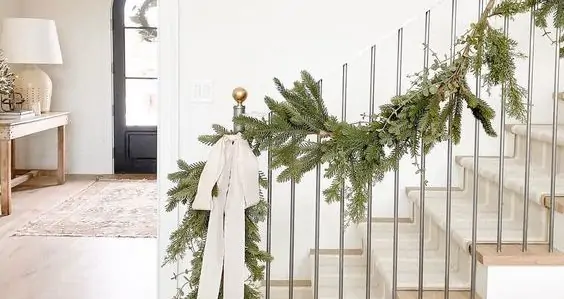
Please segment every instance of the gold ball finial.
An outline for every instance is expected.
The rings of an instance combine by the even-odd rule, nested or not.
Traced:
[[[238,104],[242,104],[247,98],[247,92],[245,89],[241,87],[238,87],[234,89],[232,95],[234,99]]]

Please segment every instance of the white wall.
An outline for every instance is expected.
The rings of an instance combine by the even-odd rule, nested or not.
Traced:
[[[178,157],[179,145],[179,84],[180,86],[178,67],[179,54],[178,50],[179,36],[179,15],[178,6],[179,0],[164,0],[159,3],[159,16],[161,20],[167,20],[166,26],[162,26],[159,31],[159,38],[160,42],[159,49],[159,98],[167,100],[161,101],[158,107],[158,164],[159,208],[158,251],[158,259],[155,264],[159,267],[158,284],[158,298],[166,299],[171,298],[175,295],[178,282],[171,280],[171,273],[179,273],[179,264],[170,264],[161,268],[161,264],[166,254],[166,250],[169,244],[169,237],[172,231],[179,225],[179,210],[167,214],[166,209],[167,191],[173,186],[167,178],[169,173],[175,170]]]
[[[381,35],[401,24],[406,18],[424,10],[433,1],[416,1],[405,7],[406,1],[386,2],[384,11],[382,3],[366,0],[346,1],[301,1],[295,0],[276,2],[245,0],[234,3],[214,0],[202,2],[181,2],[180,7],[180,96],[181,125],[180,150],[181,157],[190,161],[205,159],[208,148],[197,143],[197,135],[210,132],[211,123],[218,123],[229,126],[232,112],[231,90],[237,86],[243,86],[249,90],[249,98],[246,103],[249,111],[266,111],[262,100],[265,95],[277,96],[271,79],[276,76],[288,83],[298,78],[300,70],[307,69],[318,77],[338,73],[341,64],[347,61],[349,57],[369,45]],[[313,214],[314,204],[313,176],[309,175],[297,189],[296,224],[296,279],[308,279],[308,252],[313,246]],[[274,184],[273,249],[273,279],[286,279],[288,266],[289,221],[289,185]],[[323,232],[321,247],[326,248],[338,248],[338,207],[324,205],[322,209]],[[213,82],[213,95],[209,103],[192,102],[193,83],[201,80]],[[347,235],[347,247],[358,248],[360,243],[353,229]],[[340,114],[338,106],[331,102],[332,113]],[[350,99],[357,102],[365,99]]]
[[[249,90],[249,98],[246,103],[249,112],[266,112],[262,99],[266,94],[280,99],[273,87],[272,78],[276,76],[289,84],[299,76],[299,71],[305,68],[324,81],[324,95],[332,114],[340,115],[341,64],[349,62],[349,98],[347,118],[351,121],[359,120],[359,114],[368,110],[369,46],[378,41],[376,106],[388,102],[395,90],[395,30],[410,17],[416,15],[420,17],[404,29],[404,75],[421,69],[423,56],[419,50],[423,39],[423,14],[435,1],[400,0],[391,2],[361,0],[349,1],[305,1],[293,0],[274,2],[243,0],[235,3],[212,0],[196,2],[180,2],[180,95],[180,126],[179,155],[189,161],[206,159],[208,148],[197,143],[197,136],[209,132],[212,122],[229,126],[232,113],[231,89],[241,85]],[[296,224],[296,279],[309,279],[308,250],[313,247],[314,195],[314,177],[311,173],[297,189]],[[273,279],[287,279],[289,232],[289,185],[275,184],[273,211]],[[537,34],[537,61],[533,122],[546,124],[550,111],[552,52],[546,40]],[[450,1],[444,1],[432,14],[432,48],[442,55],[448,53]],[[338,206],[323,205],[321,248],[338,248]],[[389,175],[375,189],[374,216],[390,216],[393,205],[393,176]],[[428,158],[428,179],[432,186],[445,186],[446,146],[439,146]],[[403,192],[405,186],[416,186],[419,181],[410,159],[406,159],[400,174],[401,214],[408,217],[408,211]],[[477,3],[473,1],[459,1],[458,34],[462,33],[477,16]],[[472,155],[473,135],[473,119],[466,114],[464,122],[464,139],[455,149],[455,155]],[[208,81],[213,83],[213,93],[208,103],[193,101],[194,84],[200,81]],[[518,24],[511,24],[512,32],[521,44],[528,41],[527,18],[521,18]],[[495,139],[482,137],[480,154],[485,155],[497,154],[498,145]],[[361,244],[354,228],[348,228],[346,246],[357,249]],[[499,96],[494,93],[489,100],[492,106],[499,111]],[[524,72],[527,60],[520,62],[520,72]],[[521,82],[526,85],[526,73],[520,73]],[[384,40],[378,39],[391,31],[391,36]],[[407,88],[409,81],[403,78],[403,90]],[[454,184],[459,184],[455,171]],[[172,214],[164,217],[177,217]]]
[[[68,173],[83,174],[100,174],[113,173],[112,149],[113,145],[112,88],[112,76],[111,72],[112,52],[110,19],[111,15],[111,0],[96,1],[86,0],[17,0],[21,6],[21,16],[54,19],[58,28],[64,64],[60,65],[42,67],[52,78],[54,88],[52,106],[52,111],[71,111],[67,140]],[[56,168],[56,134],[54,130],[35,136],[27,137],[17,143],[17,162],[19,167],[32,168]]]
[[[15,17],[19,15],[21,11],[21,8],[20,1],[16,0],[0,0],[0,20],[7,17]],[[1,22],[0,24],[0,30],[1,28]]]

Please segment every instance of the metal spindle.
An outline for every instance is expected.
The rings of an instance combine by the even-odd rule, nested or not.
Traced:
[[[316,176],[315,211],[315,226],[314,265],[314,299],[319,299],[319,273],[320,269],[319,260],[320,238],[320,220],[321,212],[320,214],[321,204],[321,164],[316,165]],[[318,84],[319,88],[319,95],[322,96],[322,80],[320,80]],[[317,142],[320,143],[321,141],[321,137],[318,133]]]
[[[498,204],[497,227],[497,252],[501,252],[502,248],[503,220],[504,188],[504,176],[505,154],[505,139],[506,135],[504,130],[506,121],[505,108],[505,103],[507,96],[506,86],[505,83],[502,87],[502,93],[500,107],[501,114],[500,117],[500,131],[499,154],[498,181]],[[504,22],[504,34],[507,38],[509,27],[509,18],[505,17]]]
[[[272,152],[270,147],[268,151],[267,162],[267,179],[268,183],[267,192],[267,226],[266,249],[267,252],[270,256],[272,249],[272,197],[273,180],[272,161]],[[270,299],[271,293],[271,262],[267,260],[266,265],[266,270],[265,277],[266,283],[265,298]],[[269,124],[272,120],[272,112],[270,112],[268,118]]]
[[[233,90],[232,95],[235,100],[237,104],[233,106],[233,120],[238,117],[245,114],[246,108],[243,104],[247,97],[247,92],[244,88],[240,87],[238,87]],[[240,124],[234,121],[233,122],[233,131],[236,133],[242,132],[245,128]]]
[[[296,185],[294,180],[292,178],[290,186],[290,198],[291,196],[290,203],[290,230],[289,267],[289,299],[294,299],[294,275],[295,243],[295,211],[296,191],[295,189]]]
[[[392,290],[392,298],[397,299],[398,271],[398,256],[399,234],[399,185],[400,181],[399,170],[399,160],[394,171],[394,202],[393,245],[393,257]],[[403,28],[398,29],[397,44],[397,63],[396,86],[396,95],[401,95],[401,82],[403,58]]]
[[[371,259],[372,253],[372,215],[373,197],[372,199],[373,192],[372,179],[368,186],[367,220],[366,239],[366,285],[365,296],[366,294],[366,299],[371,299],[371,267],[372,263]],[[370,77],[370,84],[369,107],[368,117],[369,121],[373,120],[375,101],[375,74],[376,46],[371,47]]]
[[[339,299],[344,299],[344,253],[345,217],[345,182],[342,182],[341,194],[340,209],[340,220],[339,243]],[[347,103],[348,77],[348,64],[344,64],[342,70],[342,113],[341,117],[342,121],[346,121]]]
[[[446,187],[447,191],[446,198],[446,221],[445,244],[445,288],[444,298],[449,299],[450,283],[451,238],[451,224],[452,202],[452,183],[453,145],[451,135],[452,116],[449,116],[448,125],[448,131],[447,160],[447,182]],[[450,52],[450,62],[454,63],[456,36],[457,10],[458,0],[452,0],[451,21]]]
[[[419,244],[418,287],[418,299],[423,299],[424,257],[425,229],[425,202],[426,178],[425,174],[426,160],[424,137],[422,134],[421,139],[421,158],[420,165],[421,169],[420,176],[420,199],[419,222]],[[425,15],[424,53],[424,59],[423,66],[425,74],[425,80],[427,80],[430,51],[430,16],[431,12],[429,9]]]
[[[476,293],[476,283],[477,261],[477,243],[478,221],[478,203],[479,171],[478,173],[479,165],[480,130],[480,122],[475,118],[474,131],[475,135],[473,157],[473,170],[474,168],[473,177],[472,218],[472,232],[471,237],[472,241],[471,246],[471,274],[470,293],[471,299],[475,299]],[[476,73],[476,97],[481,98],[481,85],[482,79],[480,73]],[[478,21],[481,17],[484,4],[482,0],[478,1]],[[504,113],[502,109],[502,119],[504,119]],[[504,135],[502,131],[501,133],[502,137]]]
[[[555,195],[556,175],[557,153],[557,144],[558,122],[558,113],[559,99],[558,99],[560,75],[560,54],[561,40],[560,38],[561,32],[560,28],[556,28],[555,57],[554,86],[553,112],[552,125],[552,144],[551,167],[551,184],[550,207],[549,236],[549,252],[554,252],[555,224]]]
[[[530,201],[529,197],[530,183],[531,153],[531,135],[532,119],[531,115],[532,111],[533,86],[534,82],[534,65],[535,43],[535,7],[532,7],[530,13],[529,43],[528,66],[528,84],[527,107],[526,141],[525,168],[524,196],[523,203],[523,228],[522,247],[522,251],[525,252],[528,250],[528,231],[529,207]]]

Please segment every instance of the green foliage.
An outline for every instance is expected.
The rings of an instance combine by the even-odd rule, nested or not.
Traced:
[[[545,36],[548,37],[554,45],[557,39],[564,42],[564,1],[560,0],[504,0],[492,11],[491,16],[503,16],[512,17],[515,15],[531,11],[532,10],[534,15],[535,25],[543,31]],[[560,32],[557,37],[556,32],[553,35],[549,30],[551,26],[554,29],[559,28]],[[564,57],[564,44],[560,49],[560,57]]]
[[[332,180],[324,195],[327,202],[347,201],[347,222],[359,222],[364,218],[368,185],[383,180],[385,174],[398,168],[399,161],[408,154],[416,161],[419,155],[427,153],[437,144],[448,139],[458,144],[462,137],[461,127],[463,110],[467,108],[489,136],[498,136],[492,125],[495,113],[488,103],[472,92],[468,79],[470,74],[483,76],[483,86],[489,92],[493,87],[500,86],[505,100],[505,113],[519,120],[525,120],[524,98],[526,90],[517,84],[515,59],[525,57],[517,51],[517,42],[489,23],[492,18],[511,17],[534,10],[535,25],[549,36],[548,27],[564,29],[564,0],[503,0],[496,6],[494,0],[489,0],[482,16],[457,42],[457,50],[452,57],[441,58],[434,52],[431,66],[413,76],[412,87],[404,94],[395,96],[365,123],[349,124],[328,113],[316,80],[304,70],[300,79],[289,88],[275,77],[274,82],[284,101],[279,101],[267,96],[265,101],[271,113],[269,120],[243,115],[235,118],[235,122],[245,127],[243,134],[257,156],[266,149],[272,152],[272,168],[282,170],[276,179],[282,183],[293,179],[299,183],[305,174],[320,164],[327,165],[325,177]],[[196,299],[209,216],[209,212],[190,210],[205,162],[187,163],[180,159],[177,172],[169,174],[169,179],[176,185],[168,191],[167,211],[171,212],[181,205],[188,208],[178,228],[171,234],[165,264],[191,257],[191,267],[173,277],[183,282],[175,299]],[[259,299],[258,287],[264,273],[264,263],[273,258],[259,248],[260,236],[257,224],[265,219],[267,207],[264,201],[246,210],[246,239],[245,260],[250,276],[245,286],[245,299]],[[222,126],[213,125],[214,134],[199,137],[202,144],[213,145],[224,135],[233,133]],[[259,180],[262,187],[266,188],[266,179],[261,172]],[[211,194],[217,194],[217,185]],[[318,137],[314,142],[312,135]]]
[[[11,71],[6,58],[4,56],[1,50],[0,51],[0,96],[5,95],[3,96],[8,95],[12,93],[14,85],[15,77],[15,76]]]
[[[166,211],[171,212],[181,205],[188,207],[178,228],[172,232],[164,264],[175,262],[188,257],[191,257],[191,267],[180,273],[174,274],[174,279],[182,280],[183,284],[177,291],[175,299],[196,299],[203,258],[203,253],[208,225],[210,212],[189,209],[195,197],[200,176],[205,166],[205,162],[198,162],[189,164],[182,160],[178,160],[179,171],[169,174],[169,180],[176,184],[168,192],[169,199],[166,206]],[[263,279],[265,267],[264,263],[273,259],[270,255],[259,248],[260,234],[257,224],[265,220],[267,212],[267,206],[261,189],[261,201],[256,205],[247,209],[245,213],[245,262],[250,274],[248,282],[245,286],[245,299],[260,299],[260,294],[256,285]],[[213,125],[216,134],[199,137],[204,144],[213,145],[225,134],[233,134],[229,130],[218,125]],[[267,188],[267,180],[263,173],[259,173],[259,182],[262,188]],[[217,195],[217,184],[212,191],[212,195]],[[224,298],[221,294],[219,298]]]
[[[141,27],[138,31],[144,41],[148,42],[152,42],[157,41],[158,33],[156,28],[152,28],[156,24],[150,24],[147,17],[147,13],[151,8],[156,8],[158,4],[156,0],[145,0],[139,5],[134,5],[133,10],[134,15],[130,17],[130,20]]]
[[[347,124],[328,114],[316,80],[307,72],[301,72],[301,80],[294,83],[292,88],[287,88],[276,78],[274,82],[284,101],[278,101],[266,96],[265,101],[271,112],[271,121],[244,116],[235,120],[246,128],[246,136],[257,141],[259,150],[273,148],[273,168],[283,168],[276,180],[283,182],[293,179],[297,182],[319,163],[327,165],[325,176],[333,181],[323,192],[327,202],[346,200],[348,220],[355,223],[364,219],[368,185],[382,180],[385,174],[396,169],[399,162],[405,155],[410,155],[416,162],[418,156],[431,150],[436,144],[451,139],[455,144],[460,143],[462,115],[464,108],[468,109],[479,122],[487,136],[497,136],[492,124],[496,112],[485,101],[472,92],[468,80],[469,74],[481,74],[483,87],[489,92],[495,86],[503,86],[506,114],[521,121],[525,120],[526,109],[523,104],[526,90],[517,83],[515,60],[525,56],[518,52],[516,42],[490,23],[492,18],[509,17],[529,11],[533,5],[538,5],[535,14],[537,24],[543,24],[540,19],[564,15],[564,10],[557,10],[561,1],[527,1],[505,0],[495,7],[495,1],[489,0],[481,18],[464,34],[458,40],[454,56],[441,58],[433,52],[433,61],[429,68],[414,75],[411,88],[404,94],[393,97],[390,103],[382,106],[377,114],[373,115],[370,122],[363,124]],[[311,142],[310,135],[317,135],[320,142]]]

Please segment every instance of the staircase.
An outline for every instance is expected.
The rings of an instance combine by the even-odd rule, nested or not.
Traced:
[[[548,236],[548,208],[549,203],[552,132],[552,125],[533,125],[531,131],[531,150],[530,187],[528,197],[524,194],[526,131],[526,125],[509,125],[504,129],[508,140],[514,141],[505,151],[514,154],[505,158],[503,188],[503,226],[502,241],[504,250],[520,252],[523,235],[523,214],[525,197],[529,203],[528,243],[530,252],[536,248],[546,251]],[[470,298],[470,284],[473,193],[474,178],[473,157],[458,156],[453,170],[459,169],[463,174],[463,181],[452,190],[450,285],[450,299]],[[346,255],[344,263],[344,299],[365,298],[366,254],[372,254],[371,299],[392,299],[393,255],[393,223],[372,223],[372,252],[355,255]],[[425,191],[424,219],[425,229],[424,264],[424,299],[444,298],[445,281],[446,203],[446,188],[427,187]],[[481,253],[482,245],[495,244],[497,240],[498,218],[499,157],[479,157],[478,178],[478,225],[477,230],[478,262],[486,258],[486,246]],[[421,201],[419,188],[408,188],[406,192],[414,208],[413,218],[399,224],[398,275],[397,279],[398,299],[417,298],[419,249],[419,213]],[[338,298],[338,255],[320,255],[320,299]],[[557,223],[564,218],[564,183],[564,127],[560,127],[557,140],[558,152],[556,196]],[[560,249],[564,242],[564,232],[556,230],[555,246]],[[366,244],[366,223],[363,223],[360,236]],[[563,264],[564,257],[560,255],[553,262]],[[310,261],[314,264],[313,254]],[[513,261],[519,263],[519,258]]]

